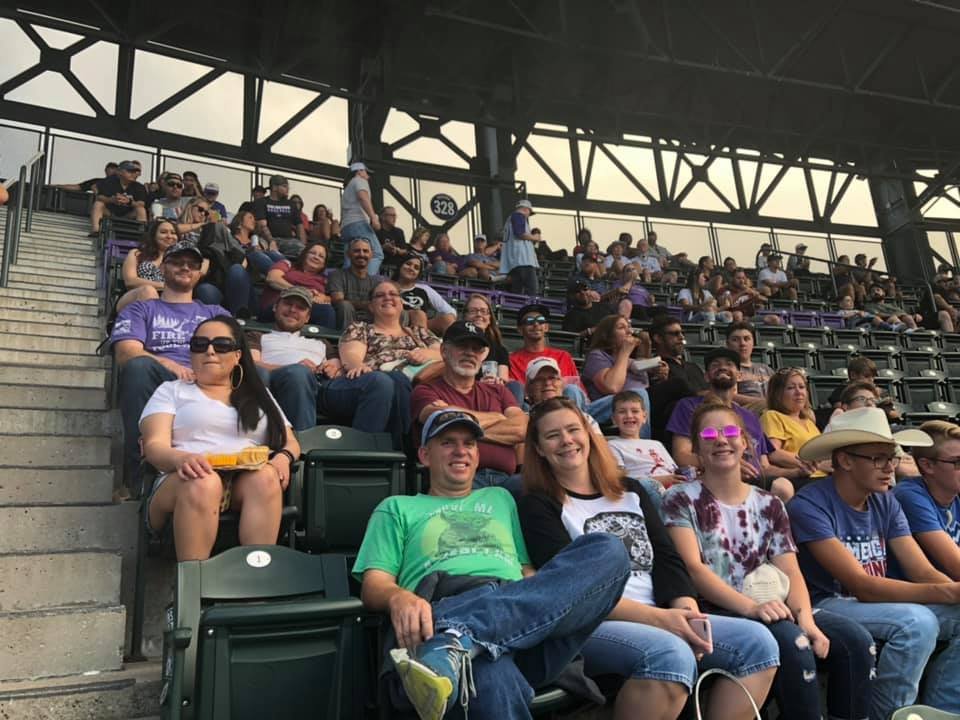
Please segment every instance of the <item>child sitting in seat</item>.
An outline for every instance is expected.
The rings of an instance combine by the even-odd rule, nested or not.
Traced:
[[[664,445],[659,441],[648,439],[641,439],[640,432],[646,421],[646,410],[640,395],[632,391],[623,391],[614,396],[612,406],[612,421],[619,431],[619,436],[607,438],[608,444],[619,466],[623,469],[626,476],[640,481],[650,478],[657,482],[647,484],[648,489],[654,488],[661,495],[668,486],[687,479],[678,473],[678,466]]]

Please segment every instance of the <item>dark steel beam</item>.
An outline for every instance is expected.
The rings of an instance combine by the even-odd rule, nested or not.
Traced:
[[[269,148],[280,140],[308,117],[313,112],[329,99],[329,96],[322,93],[309,101],[299,110],[279,126],[276,130],[263,140],[261,144]]]
[[[941,171],[932,179],[924,190],[917,196],[916,200],[911,206],[911,211],[915,211],[924,206],[928,201],[941,194],[948,184],[954,184],[958,182],[958,171],[960,171],[960,160],[957,160]]]
[[[184,100],[205,87],[226,73],[226,69],[214,68],[202,76],[179,90],[148,110],[136,119],[135,122],[145,126],[179,104]]]

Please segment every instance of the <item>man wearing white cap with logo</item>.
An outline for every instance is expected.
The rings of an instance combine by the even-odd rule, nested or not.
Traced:
[[[538,294],[538,283],[536,271],[539,266],[533,241],[539,239],[531,233],[529,217],[534,214],[531,201],[522,199],[517,202],[515,211],[511,214],[504,226],[503,233],[503,247],[501,257],[500,272],[509,276],[511,280],[511,292],[533,296]]]
[[[870,407],[848,411],[833,418],[823,434],[801,446],[799,457],[808,462],[832,459],[833,475],[814,482],[801,489],[787,507],[801,565],[815,607],[840,613],[861,623],[877,639],[885,642],[879,657],[870,718],[888,718],[895,709],[915,702],[922,675],[926,672],[922,702],[950,713],[960,711],[960,585],[933,567],[912,536],[905,514],[891,490],[902,446],[929,447],[933,440],[920,430],[906,430],[893,435],[882,410]],[[948,646],[930,661],[938,641]]]
[[[344,189],[341,199],[341,238],[348,247],[352,239],[359,237],[366,239],[370,244],[372,256],[368,266],[368,274],[377,276],[384,259],[384,251],[376,232],[381,229],[379,217],[373,206],[369,180],[370,172],[364,162],[352,162],[349,167],[352,177]],[[346,255],[343,267],[350,268],[350,258]]]

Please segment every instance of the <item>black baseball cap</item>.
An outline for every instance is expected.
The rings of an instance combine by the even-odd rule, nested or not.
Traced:
[[[466,340],[470,340],[479,343],[485,347],[489,347],[490,344],[483,331],[472,322],[462,321],[458,321],[449,326],[445,332],[442,339],[444,343],[448,343],[454,345],[458,344]]]
[[[528,314],[535,312],[545,317],[549,322],[550,318],[550,311],[545,305],[538,303],[531,303],[522,307],[519,311],[517,317],[517,323],[518,327],[522,324],[523,318]]]
[[[725,347],[718,347],[708,352],[704,357],[703,365],[704,369],[709,369],[710,365],[716,360],[721,359],[727,359],[734,363],[738,369],[741,367],[741,360],[739,354]]]

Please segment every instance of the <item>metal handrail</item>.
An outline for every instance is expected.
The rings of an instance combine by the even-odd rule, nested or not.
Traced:
[[[8,287],[10,267],[17,263],[21,228],[21,218],[24,208],[24,190],[26,186],[28,169],[30,174],[26,213],[26,229],[29,233],[32,229],[33,213],[39,203],[40,193],[36,190],[41,178],[42,162],[46,153],[39,151],[20,167],[19,177],[16,181],[4,183],[6,188],[16,187],[16,200],[8,205],[2,259],[0,263],[0,287]]]

